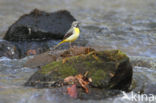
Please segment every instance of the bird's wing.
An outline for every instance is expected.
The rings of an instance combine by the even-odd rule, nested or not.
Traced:
[[[70,28],[66,34],[64,36],[63,40],[67,39],[69,37],[73,34],[73,28]]]

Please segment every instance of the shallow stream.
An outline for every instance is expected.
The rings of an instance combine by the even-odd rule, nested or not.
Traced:
[[[31,11],[36,8],[50,12],[56,11],[61,9],[65,9],[69,10],[76,19],[81,22],[80,29],[81,27],[81,35],[79,39],[75,43],[84,42],[88,47],[93,47],[99,50],[112,49],[120,49],[126,53],[127,53],[131,60],[134,67],[133,69],[134,73],[133,78],[138,83],[136,87],[132,92],[126,94],[131,97],[131,93],[141,88],[145,89],[147,92],[155,94],[155,101],[152,103],[156,103],[156,52],[155,54],[156,48],[156,0],[33,0],[0,0],[0,37],[2,38],[10,25],[16,21],[20,16]],[[65,103],[97,103],[95,102],[102,103],[148,103],[148,101],[134,101],[126,99],[122,99],[123,93],[115,97],[109,98],[102,100],[74,100],[67,97],[59,94],[57,89],[38,89],[22,86],[27,80],[37,69],[34,69],[23,67],[23,65],[28,59],[33,57],[26,57],[22,59],[9,59],[5,57],[0,57],[0,103],[59,103],[63,101]]]

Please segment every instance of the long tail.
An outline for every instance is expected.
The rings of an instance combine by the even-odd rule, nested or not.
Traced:
[[[60,45],[65,42],[64,40],[62,41],[56,45],[53,49],[55,49]]]

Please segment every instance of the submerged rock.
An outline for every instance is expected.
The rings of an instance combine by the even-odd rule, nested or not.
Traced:
[[[88,73],[87,77],[91,77],[92,81],[89,85],[90,86],[89,90],[93,88],[100,89],[99,92],[105,91],[109,91],[110,89],[123,90],[127,91],[129,88],[131,84],[132,78],[132,67],[127,56],[119,50],[101,51],[96,51],[92,50],[87,53],[78,54],[78,55],[73,54],[68,51],[63,52],[62,54],[64,54],[63,59],[59,59],[43,66],[34,74],[30,78],[25,84],[27,86],[33,86],[39,88],[44,88],[59,87],[63,85],[64,84],[65,85],[66,84],[63,82],[66,77],[70,76],[74,76],[78,74],[83,74],[87,72],[88,70]],[[108,97],[107,93],[101,93],[106,95],[104,97],[107,95]],[[75,50],[75,51],[79,50],[78,48],[73,50]],[[71,53],[71,56],[67,55]],[[109,93],[112,94],[114,93]]]
[[[11,42],[13,44],[17,47],[15,48],[18,48],[20,56],[19,54],[19,58],[22,58],[26,56],[34,55],[38,54],[43,53],[49,50],[50,47],[52,47],[52,44],[49,43],[53,43],[56,42],[52,40],[50,41],[25,41]]]
[[[4,37],[5,40],[13,41],[30,40],[41,40],[58,39],[62,39],[64,35],[68,30],[71,26],[72,22],[76,20],[68,11],[64,10],[59,11],[51,13],[49,13],[35,9],[30,14],[26,14],[20,17],[14,24],[10,26],[7,32]]]
[[[9,42],[4,40],[0,40],[0,57],[5,56],[9,58],[19,58],[19,53],[17,49],[14,45]]]

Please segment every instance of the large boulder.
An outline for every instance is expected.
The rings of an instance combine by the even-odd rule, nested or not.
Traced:
[[[37,40],[62,39],[64,35],[68,30],[71,26],[72,22],[76,20],[68,11],[64,10],[59,11],[51,13],[46,13],[48,12],[41,11],[37,9],[34,9],[31,13],[27,14],[24,15],[19,18],[14,24],[10,26],[7,32],[4,37],[5,40],[13,41],[30,40]]]
[[[4,39],[16,46],[17,50],[19,50],[19,57],[17,58],[22,58],[26,56],[38,54],[48,51],[51,47],[55,46],[64,36],[65,34],[71,26],[72,22],[76,20],[70,13],[70,12],[66,10],[62,10],[50,13],[44,12],[46,11],[41,11],[37,9],[34,9],[33,11],[20,17],[15,23],[10,26],[4,37]],[[68,46],[63,46],[66,47]]]
[[[103,89],[101,91],[109,90],[110,89],[123,90],[128,91],[131,84],[132,78],[132,67],[127,56],[119,50],[111,50],[109,51],[93,51],[86,54],[81,54],[74,56],[67,56],[63,59],[57,60],[47,64],[48,65],[43,66],[27,81],[25,85],[30,86],[32,86],[40,88],[49,88],[53,87],[62,86],[64,78],[68,77],[69,76],[74,76],[78,74],[83,74],[87,72],[88,70],[88,75],[92,80],[92,81],[89,85],[92,92],[92,88],[101,89]],[[79,50],[77,48],[75,51]],[[67,55],[67,50],[65,54]]]

